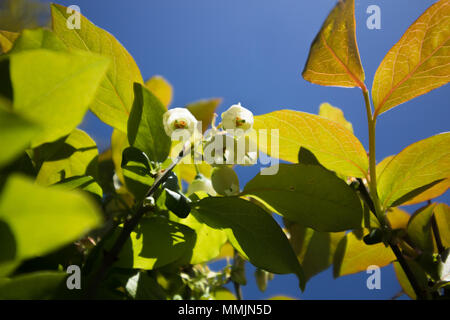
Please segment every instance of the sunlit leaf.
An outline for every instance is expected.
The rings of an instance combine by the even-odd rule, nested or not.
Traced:
[[[123,153],[121,166],[124,178],[125,183],[128,190],[134,195],[136,199],[141,200],[145,197],[147,193],[154,181],[154,177],[149,174],[151,170],[149,161],[145,154],[137,148],[131,147],[127,147]]]
[[[39,300],[56,298],[57,290],[61,288],[65,285],[65,279],[68,275],[64,272],[50,271],[41,271],[19,275],[13,278],[4,280],[5,279],[0,279],[0,299],[5,300]]]
[[[11,49],[13,45],[15,40],[19,37],[19,33],[2,30],[0,30],[0,54],[2,54],[6,53]]]
[[[394,155],[390,155],[392,156],[388,156],[381,161],[376,165],[377,180],[378,182],[378,180],[385,168],[388,164],[394,157]]]
[[[224,230],[216,229],[210,227],[206,224],[199,221],[196,217],[196,213],[191,213],[187,218],[183,219],[177,218],[177,222],[187,226],[195,231],[196,235],[197,235],[190,262],[191,264],[195,264],[207,262],[218,257],[220,253],[222,248],[227,240],[227,236]]]
[[[398,208],[390,208],[387,213],[387,215],[386,215],[388,219],[392,229],[406,229],[411,216],[410,214],[403,210]]]
[[[131,233],[119,255],[118,261],[113,266],[125,268],[144,269],[148,270],[164,266],[177,260],[183,256],[191,254],[195,241],[195,232],[191,229],[181,224],[174,222],[162,217],[154,217],[150,218],[142,218],[136,230]],[[114,236],[110,238],[105,246],[106,250],[112,246],[114,242],[123,228],[118,228],[115,232]]]
[[[103,197],[103,193],[102,189],[98,183],[97,183],[93,177],[85,175],[87,176],[73,176],[60,181],[57,185],[62,188],[69,190],[78,189],[83,190],[90,193],[95,196],[97,200],[101,201]]]
[[[440,238],[444,247],[446,248],[450,248],[450,208],[447,204],[443,203],[439,203],[441,204],[436,205],[434,209],[434,214],[436,219],[436,223],[438,227]]]
[[[25,50],[40,49],[49,49],[57,51],[63,51],[68,50],[64,44],[54,33],[49,30],[43,29],[34,29],[32,30],[23,30],[19,37],[17,38],[11,51],[13,53]]]
[[[83,16],[81,15],[81,29],[71,29],[67,28],[67,19],[71,14],[67,12],[67,8],[53,3],[51,7],[52,14],[53,30],[66,45],[69,48],[74,48],[94,52],[111,58],[112,62],[102,82],[94,100],[90,105],[90,109],[104,122],[124,132],[127,132],[127,122],[133,103],[134,96],[133,89],[133,83],[137,82],[143,84],[143,80],[140,71],[131,55],[128,52],[110,33],[96,26]]]
[[[141,85],[136,83],[134,86],[135,98],[128,123],[128,140],[131,145],[139,149],[145,153],[151,161],[164,162],[169,154],[171,146],[171,139],[166,133],[163,126],[163,115],[166,109],[156,97],[147,89]]]
[[[278,130],[279,136],[279,158],[291,162],[297,162],[300,147],[304,147],[313,153],[320,163],[328,169],[349,176],[359,177],[363,178],[367,175],[368,165],[368,160],[366,152],[359,140],[348,130],[339,124],[335,122],[319,116],[297,111],[289,110],[282,110],[260,115],[255,117],[254,128],[259,132],[258,143],[260,150],[272,156],[276,156],[271,148],[271,139],[263,139],[260,129],[266,129],[268,138],[274,139],[271,135],[271,129]]]
[[[37,185],[32,181],[21,176],[14,175],[9,178],[4,188],[0,202],[0,223],[3,229],[1,233],[3,243],[8,250],[0,250],[0,262],[11,260],[20,260],[48,253],[72,241],[76,240],[90,230],[98,226],[101,221],[101,215],[93,200],[86,195],[79,192],[63,190],[57,187],[48,188]]]
[[[33,147],[43,143],[53,141],[71,132],[76,126],[80,124],[87,110],[88,104],[92,101],[109,63],[108,59],[97,55],[90,54],[80,51],[70,53],[40,49],[22,51],[11,55],[10,60],[11,79],[14,92],[14,110],[28,119],[42,126],[42,133],[34,137],[32,143]]]
[[[433,241],[431,227],[431,220],[435,204],[432,204],[420,209],[413,214],[408,224],[407,228],[407,232],[409,237],[412,241],[415,244],[423,251],[433,252]]]
[[[176,166],[177,174],[180,178],[189,183],[190,183],[194,180],[197,173],[195,168],[195,164],[190,164],[181,162]],[[199,172],[207,178],[211,178],[212,171],[213,169],[211,165],[205,162],[203,162],[196,165],[199,170]]]
[[[408,201],[403,203],[402,205],[411,205],[416,204],[436,198],[440,196],[446,192],[449,189],[450,185],[450,178],[448,178],[434,185],[428,189]]]
[[[90,175],[96,178],[97,174],[97,164],[98,150],[95,142],[91,139],[87,133],[79,129],[75,129],[69,136],[62,141],[55,142],[54,150],[51,156],[45,159],[41,166],[36,179],[37,183],[47,186],[68,178],[76,176]]]
[[[166,79],[161,76],[156,75],[152,77],[145,82],[145,87],[151,91],[161,102],[166,108],[169,106],[172,100],[173,94],[173,89],[171,85]]]
[[[302,74],[303,78],[308,81],[316,84],[328,86],[353,87],[358,87],[365,88],[364,83],[364,72],[361,63],[356,38],[354,7],[354,0],[344,0],[338,2],[325,21],[311,46],[308,59]]]
[[[394,157],[385,167],[378,180],[378,193],[381,203],[384,208],[391,206],[399,205],[404,202],[414,197],[441,180],[450,177],[450,150],[448,147],[450,144],[450,133],[442,133],[417,142],[407,147]]]
[[[13,113],[0,109],[0,150],[1,148],[0,157],[0,166],[2,166],[14,158],[19,155],[19,153],[29,146],[32,139],[40,130],[38,126],[28,121]]]
[[[396,259],[395,255],[390,248],[381,243],[370,245],[366,245],[362,239],[359,239],[355,232],[352,232],[347,234],[344,238],[342,238],[337,247],[333,263],[334,264],[333,273],[335,278],[345,275],[366,271],[369,266],[374,265],[379,267],[383,267],[389,264]],[[369,234],[366,230],[364,234]]]
[[[218,98],[212,98],[214,99],[202,100],[188,104],[186,107],[195,117],[197,120],[202,121],[202,132],[205,132],[210,125],[214,115],[215,111],[222,101],[222,99]]]
[[[259,206],[251,202],[235,197],[208,197],[201,200],[193,205],[193,210],[197,212],[196,217],[201,221],[207,224],[212,228],[225,230],[232,245],[245,257],[254,265],[268,271],[279,274],[294,273],[299,277],[300,286],[303,290],[305,282],[302,269],[285,235],[279,226],[271,216]]]
[[[294,164],[280,164],[278,173],[274,175],[258,175],[246,184],[243,193],[247,195],[255,196],[277,212],[288,219],[319,231],[341,231],[360,227],[362,219],[362,209],[360,200],[354,191],[342,180],[333,173],[318,165]]]
[[[231,292],[227,289],[222,287],[213,291],[211,294],[214,298],[214,300],[237,300],[236,296]]]
[[[389,51],[377,69],[372,87],[372,96],[375,109],[374,114],[376,116],[396,106],[450,82],[450,0],[441,0],[430,7],[411,25],[402,37]]]
[[[344,127],[348,129],[349,131],[353,132],[353,127],[351,123],[345,119],[343,111],[339,108],[335,107],[328,103],[322,103],[319,108],[319,115],[326,118],[330,120],[332,120],[340,124]]]
[[[302,227],[298,222],[287,226],[290,236],[289,240],[304,270],[306,280],[328,268],[332,264],[334,255],[338,242],[345,236],[345,232],[331,233],[314,231],[313,229]]]
[[[399,262],[394,260],[393,264],[394,268],[398,281],[402,288],[405,293],[412,299],[416,299],[416,295],[412,286]],[[423,270],[417,263],[412,260],[407,260],[408,265],[410,269],[414,275],[419,284],[422,288],[426,288],[428,285],[428,280]]]

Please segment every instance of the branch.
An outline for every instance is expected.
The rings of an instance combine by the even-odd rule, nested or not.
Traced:
[[[140,201],[137,206],[137,212],[128,220],[124,224],[122,231],[110,251],[105,252],[102,263],[97,271],[94,275],[87,289],[87,298],[90,299],[94,298],[100,284],[105,277],[110,268],[117,260],[120,252],[132,232],[135,228],[146,211],[142,205],[144,201]],[[166,169],[162,175],[160,175],[149,189],[145,197],[146,198],[152,196],[161,184],[166,180],[173,169],[187,153],[190,142],[189,142],[184,145],[183,150],[182,150],[175,161]]]

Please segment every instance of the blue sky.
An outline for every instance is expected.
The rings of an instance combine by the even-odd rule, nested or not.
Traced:
[[[300,75],[307,58],[310,44],[336,1],[260,0],[167,0],[161,1],[77,0],[61,1],[53,1],[65,5],[77,4],[81,8],[81,12],[96,24],[112,33],[128,50],[135,59],[145,79],[157,74],[164,76],[173,85],[175,94],[172,106],[181,106],[199,99],[213,97],[223,97],[219,113],[238,101],[257,115],[286,108],[317,114],[319,103],[328,102],[343,109],[347,119],[353,123],[355,134],[367,148],[368,142],[366,115],[361,90],[325,87],[307,83]],[[357,37],[362,61],[366,76],[366,84],[370,88],[377,67],[387,52],[398,40],[411,23],[435,1],[431,0],[356,0]],[[395,108],[380,116],[377,125],[377,160],[398,152],[415,141],[449,130],[450,108],[450,87],[447,85]],[[400,290],[392,267],[382,268],[382,289],[369,291],[366,287],[367,274],[362,273],[333,280],[330,269],[310,280],[304,293],[300,294],[294,276],[275,276],[265,293],[258,292],[253,277],[253,267],[248,270],[248,284],[243,290],[245,299],[259,299],[281,294],[304,299],[389,299]],[[90,114],[81,126],[97,141],[101,149],[108,147],[111,129]],[[367,7],[376,3],[381,9],[381,30],[370,30],[366,27]],[[256,174],[258,168],[237,168],[242,185]],[[448,203],[450,198],[448,193],[437,200]],[[417,207],[409,207],[410,212]]]

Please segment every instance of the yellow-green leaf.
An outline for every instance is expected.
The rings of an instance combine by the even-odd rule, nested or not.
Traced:
[[[328,119],[336,122],[340,124],[344,127],[346,128],[353,133],[353,128],[352,123],[351,123],[345,119],[343,111],[339,108],[335,107],[328,103],[322,103],[319,108],[319,115]]]
[[[0,54],[3,54],[8,52],[12,47],[15,41],[19,36],[20,35],[19,33],[0,30]]]
[[[363,240],[358,238],[354,232],[350,232],[339,242],[334,259],[334,270],[333,268],[334,277],[338,277],[363,271],[366,271],[370,265],[375,265],[379,267],[383,267],[389,264],[396,259],[396,258],[392,251],[382,243],[370,245],[366,245]],[[368,230],[365,230],[364,234],[368,234]]]
[[[134,60],[127,50],[119,43],[113,35],[91,23],[88,19],[81,15],[81,29],[71,29],[67,28],[67,20],[70,15],[67,11],[66,7],[52,3],[51,8],[52,14],[53,30],[66,45],[69,48],[75,48],[97,53],[111,58],[112,62],[102,82],[94,100],[90,105],[90,109],[104,122],[124,132],[127,132],[127,122],[132,106],[134,98],[133,87],[133,83],[138,83],[143,84],[143,80],[139,69]]]
[[[39,49],[37,50],[27,50],[12,54],[10,60],[11,81],[13,86],[14,96],[14,110],[25,118],[30,120],[42,126],[42,132],[35,136],[31,144],[34,147],[46,142],[50,142],[68,134],[80,124],[87,110],[87,106],[93,99],[109,64],[109,60],[101,56],[80,51],[67,52]]]
[[[378,180],[378,193],[382,206],[385,208],[398,205],[414,197],[419,193],[425,191],[428,187],[432,187],[436,183],[450,176],[450,133],[447,132],[433,136],[415,143],[407,147],[394,157],[385,167]]]
[[[361,63],[356,38],[354,7],[354,0],[344,0],[338,2],[325,21],[320,31],[317,35],[312,44],[310,50],[308,60],[302,74],[303,78],[308,81],[317,84],[327,86],[354,87],[360,87],[365,89],[364,80],[365,75]]]
[[[341,239],[345,236],[345,232],[330,233],[328,232],[319,232],[309,228],[306,228],[297,223],[294,223],[287,226],[290,236],[289,240],[297,257],[303,268],[306,280],[326,269],[332,264],[334,255],[337,245]]]
[[[411,25],[402,37],[391,49],[387,54],[376,71],[372,88],[372,96],[375,108],[374,117],[396,106],[450,82],[450,0],[441,0],[430,7]]]
[[[56,142],[55,150],[52,155],[43,162],[36,178],[36,182],[45,186],[52,185],[70,177],[88,175],[97,176],[97,164],[98,150],[96,144],[88,134],[79,129],[75,129],[65,140]]]
[[[393,264],[397,279],[402,288],[406,295],[407,295],[412,299],[416,299],[416,295],[412,286],[399,262],[394,260]],[[414,275],[418,283],[421,288],[428,288],[428,280],[426,275],[423,270],[416,262],[412,260],[408,260],[407,263],[411,271]]]
[[[260,150],[272,156],[276,156],[271,147],[271,130],[272,129],[278,130],[279,136],[279,153],[278,158],[291,162],[297,162],[300,147],[304,147],[313,153],[320,163],[328,169],[345,175],[364,178],[367,174],[368,166],[368,160],[366,151],[358,139],[348,130],[334,121],[319,116],[297,111],[289,110],[279,110],[271,113],[255,116],[254,127],[258,132],[259,136],[258,143]],[[262,139],[261,129],[267,129],[267,135],[270,139]]]
[[[446,192],[449,189],[450,185],[450,178],[448,178],[434,185],[430,188],[408,201],[402,204],[403,205],[411,205],[416,204],[436,198],[440,196]]]
[[[438,227],[439,231],[440,238],[444,247],[446,248],[450,248],[450,208],[447,204],[443,203],[439,203],[441,204],[436,205],[434,209],[434,214],[436,219],[436,223]]]
[[[434,209],[436,204],[432,204],[420,209],[414,213],[409,222],[407,226],[407,233],[412,242],[417,245],[420,249],[424,251],[433,252],[434,247],[431,228],[431,217],[432,219]]]
[[[173,89],[171,85],[164,77],[157,75],[155,75],[149,79],[145,82],[145,86],[160,100],[163,105],[167,108],[171,102],[173,97]]]
[[[122,154],[124,150],[129,146],[128,138],[126,134],[121,131],[117,129],[114,129],[111,136],[111,146],[112,160],[114,164],[115,171],[120,181],[124,184],[124,179],[122,170],[121,166],[122,162]]]
[[[377,181],[378,181],[381,174],[387,165],[394,157],[394,155],[390,155],[392,156],[388,156],[381,161],[376,165]]]
[[[186,108],[195,116],[197,120],[202,121],[202,132],[205,132],[210,125],[214,115],[215,111],[223,99],[218,98],[211,98],[213,99],[202,100],[188,104]]]

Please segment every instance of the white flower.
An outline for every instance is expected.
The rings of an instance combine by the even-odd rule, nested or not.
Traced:
[[[165,131],[167,135],[172,137],[173,133],[178,130],[186,130],[189,132],[189,136],[193,134],[195,130],[197,125],[197,121],[195,117],[191,113],[188,109],[184,108],[174,108],[165,112],[163,116],[163,122]]]
[[[245,132],[252,128],[253,124],[253,113],[244,107],[243,108],[239,102],[238,104],[232,106],[226,111],[221,115],[222,119],[222,125],[225,130],[230,130],[240,131],[236,129],[240,129]]]

